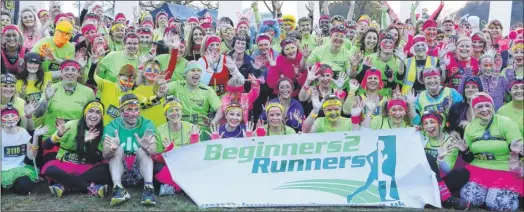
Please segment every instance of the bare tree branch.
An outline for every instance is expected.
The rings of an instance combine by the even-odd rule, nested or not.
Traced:
[[[266,1],[263,1],[263,2],[268,10],[272,13],[270,14],[274,14],[272,7],[270,8]]]

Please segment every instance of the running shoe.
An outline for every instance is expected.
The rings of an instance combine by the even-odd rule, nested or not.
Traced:
[[[88,187],[88,192],[89,194],[97,197],[104,198],[105,194],[107,191],[107,185],[99,185],[92,183],[90,187]]]
[[[113,189],[113,196],[112,196],[110,205],[113,206],[120,204],[130,199],[131,197],[129,193],[123,187],[115,186]]]
[[[175,188],[173,186],[166,184],[161,184],[159,194],[159,196],[162,196],[173,195],[177,192],[175,192]]]
[[[442,202],[442,206],[445,208],[457,210],[468,210],[470,206],[470,202],[468,200],[462,199],[455,197],[451,196],[450,198],[445,201]]]
[[[144,189],[141,204],[144,205],[156,205],[156,202],[154,194],[154,188],[150,186],[144,186]]]
[[[58,198],[62,197],[63,194],[65,190],[64,186],[60,184],[56,184],[49,186],[51,193],[58,197]]]

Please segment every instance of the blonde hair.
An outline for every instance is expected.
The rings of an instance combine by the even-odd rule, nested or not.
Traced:
[[[39,33],[42,38],[46,36],[44,33],[46,32],[40,32],[41,28],[40,21],[38,18],[36,13],[30,7],[26,7],[22,9],[19,14],[19,21],[18,26],[23,36],[27,31],[28,33],[28,29],[23,23],[23,15],[25,12],[29,12],[33,15],[34,21],[34,25],[33,36],[37,36]]]
[[[231,78],[230,78],[227,84],[230,86],[235,86],[235,87],[244,85],[245,83],[245,79],[240,77],[239,75],[235,75]]]

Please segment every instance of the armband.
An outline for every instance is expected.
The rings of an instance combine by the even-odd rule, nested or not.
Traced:
[[[61,137],[57,135],[59,134],[57,133],[55,134],[53,134],[51,138],[51,141],[54,143],[56,143],[61,140]]]

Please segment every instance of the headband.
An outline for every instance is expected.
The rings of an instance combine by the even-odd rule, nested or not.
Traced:
[[[480,103],[489,103],[493,105],[493,100],[491,96],[488,95],[490,94],[484,93],[478,93],[480,94],[476,96],[471,100],[472,104],[472,106],[474,109],[476,105]]]
[[[122,104],[121,102],[120,109],[121,110],[123,110],[129,106],[135,105],[139,105],[139,103],[138,99],[132,98],[127,100],[125,100]]]
[[[189,23],[199,23],[199,22],[198,18],[193,16],[194,17],[189,17],[187,21]]]
[[[521,84],[524,84],[524,81],[522,80],[515,80],[511,82],[509,86],[509,88],[510,90],[513,86]]]
[[[8,103],[6,108],[5,106],[5,108],[1,110],[1,115],[14,114],[19,117],[20,116],[18,110],[11,104],[13,103]]]
[[[79,70],[81,67],[81,65],[77,62],[73,60],[65,60],[65,62],[64,60],[60,66],[60,70],[62,70],[67,67],[70,66],[72,66]]]
[[[282,51],[288,44],[292,44],[298,47],[298,45],[294,39],[293,39],[285,38],[287,39],[282,40],[280,44]]]
[[[164,113],[165,113],[171,108],[178,107],[182,109],[182,105],[179,102],[175,101],[171,101],[165,104],[163,110],[164,108]]]
[[[91,11],[93,11],[99,8],[103,8],[102,9],[104,8],[100,5],[98,4],[94,6]]]
[[[261,35],[257,36],[256,41],[257,45],[260,41],[267,40],[271,43],[271,38],[268,34],[262,33],[264,34],[259,34]]]
[[[46,10],[44,9],[40,9],[42,10],[38,11],[37,16],[40,18],[44,16],[49,14],[50,13]]]
[[[367,88],[367,79],[371,76],[375,76],[378,78],[379,84],[379,89],[382,89],[384,86],[384,84],[382,80],[382,75],[380,71],[375,68],[372,68],[367,70],[364,77],[362,81],[362,87],[365,91]]]
[[[164,31],[164,35],[166,35],[170,32],[177,33],[175,34],[180,34],[177,26],[175,25],[171,26],[166,27],[166,29]]]
[[[199,25],[203,28],[206,29],[212,28],[212,23],[203,23]]]
[[[10,74],[3,74],[2,73],[0,82],[3,84],[16,84],[17,79],[16,78],[14,75]]]
[[[524,40],[520,39],[515,41],[513,46],[512,46],[511,50],[514,52],[518,49],[524,49]]]
[[[342,106],[342,102],[338,99],[330,99],[328,100],[327,100],[322,103],[322,107],[323,109],[330,106],[340,106],[340,107]]]
[[[405,110],[407,111],[407,105],[405,101],[401,99],[392,99],[387,102],[387,108],[388,112],[393,106],[400,106]]]
[[[226,91],[232,93],[243,93],[244,91],[244,85],[235,86],[229,85],[226,86]]]
[[[424,30],[428,28],[434,27],[435,28],[437,27],[437,23],[433,20],[429,19],[430,20],[426,20],[422,26],[422,30]]]
[[[21,33],[19,29],[18,26],[11,24],[4,26],[2,30],[2,34],[4,34],[9,30],[15,30],[18,34],[22,34]]]
[[[476,85],[478,88],[479,85],[477,81],[473,80],[469,80],[464,84],[467,85]]]
[[[429,68],[431,69],[427,69],[423,71],[423,78],[434,76],[439,76],[441,75],[440,70],[439,70],[435,68]]]
[[[249,22],[244,20],[240,21],[237,23],[237,30],[239,26],[244,24],[248,26],[249,28]]]
[[[125,24],[124,26],[122,23],[116,23],[115,25],[114,23],[110,30],[112,32],[117,28],[125,28]]]
[[[121,18],[122,18],[126,19],[125,15],[122,13],[118,13],[115,17],[114,19],[115,21]]]
[[[442,117],[434,112],[430,112],[428,113],[423,115],[421,119],[422,122],[424,122],[424,120],[431,118],[437,120],[437,123],[438,121],[439,125],[441,125],[443,120]]]
[[[319,70],[316,74],[317,75],[327,74],[326,73],[331,75],[332,77],[333,75],[333,70],[330,68],[327,67],[322,71]],[[322,66],[319,62],[318,62],[314,65],[319,68]]]
[[[98,110],[102,111],[102,117],[104,114],[104,110],[102,104],[99,102],[96,101],[89,103],[86,107],[84,111],[84,116],[86,115],[89,109],[94,107],[100,109]]]
[[[221,43],[221,39],[217,36],[213,35],[209,37],[206,41],[205,45],[205,49],[207,49],[211,43],[218,42],[216,43]]]
[[[143,28],[140,30],[138,30],[138,34],[141,35],[151,35],[153,34],[151,30],[148,29],[150,28]]]
[[[234,103],[232,103],[227,106],[225,111],[226,113],[230,111],[229,110],[237,108],[241,109],[242,113],[243,111],[243,107],[242,109],[241,105]]]
[[[364,22],[368,25],[369,25],[369,21],[366,19],[360,19],[362,20],[358,20],[357,23],[357,24],[361,24],[359,23]]]
[[[63,13],[59,13],[56,17],[55,15],[54,24],[56,25],[58,21],[61,17],[63,17],[67,18],[66,14]]]
[[[88,25],[85,25],[81,28],[82,34],[86,34],[88,31],[92,30],[97,31],[97,27],[95,25],[91,24],[86,24]]]
[[[141,26],[144,26],[145,24],[149,24],[153,26],[153,24],[154,26],[153,21],[149,20],[146,20],[142,22]]]
[[[482,40],[480,36],[476,33],[472,35],[471,40],[474,41],[481,41]]]
[[[268,114],[269,110],[274,107],[275,107],[279,108],[282,113],[284,110],[283,106],[280,103],[276,102],[272,102],[274,103],[269,103],[266,107],[266,114]]]
[[[320,15],[319,21],[322,20],[330,20],[330,16],[328,15],[322,15],[321,17]]]

